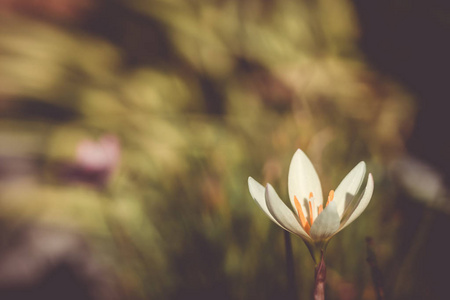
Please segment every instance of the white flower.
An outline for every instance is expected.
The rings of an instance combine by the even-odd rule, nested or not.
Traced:
[[[298,149],[294,155],[290,164],[288,180],[289,197],[295,214],[285,205],[271,185],[267,184],[265,188],[251,177],[248,178],[249,189],[253,198],[272,221],[284,229],[300,237],[304,240],[311,252],[311,246],[318,246],[324,249],[329,239],[356,219],[366,208],[373,194],[374,182],[371,174],[369,174],[366,187],[363,193],[357,194],[365,178],[366,168],[365,163],[361,162],[353,168],[348,175],[344,178],[335,191],[330,191],[326,204],[323,201],[321,185],[317,174],[312,164],[304,152]]]

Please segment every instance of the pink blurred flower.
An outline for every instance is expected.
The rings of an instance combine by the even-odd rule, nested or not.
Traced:
[[[0,0],[0,13],[4,13],[9,14],[13,13],[53,20],[66,21],[75,21],[84,17],[92,8],[95,4],[95,1],[91,0]]]
[[[103,135],[97,142],[89,139],[82,140],[78,145],[76,151],[76,164],[87,172],[105,172],[112,173],[117,166],[120,160],[120,144],[118,138],[113,135]]]
[[[120,143],[117,137],[113,135],[104,135],[98,140],[84,139],[77,145],[75,162],[67,164],[63,164],[59,172],[60,179],[71,182],[85,183],[100,188],[105,186],[114,172],[118,167],[120,161],[121,151]]]

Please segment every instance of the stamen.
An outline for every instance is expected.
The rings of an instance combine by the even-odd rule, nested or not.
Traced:
[[[323,204],[319,205],[318,210],[318,216],[323,210],[323,205],[321,205]]]
[[[313,198],[313,194],[314,193],[310,192],[309,197],[309,199]]]
[[[329,193],[328,199],[326,205],[327,207],[329,203],[333,200],[334,196],[334,190],[331,190]]]
[[[309,201],[309,207],[310,221],[311,227],[314,221],[313,212],[312,205],[312,201]]]
[[[294,200],[296,208],[297,209],[298,215],[300,219],[301,225],[305,230],[309,235],[310,227],[310,226],[306,219],[304,214],[303,213],[302,208],[296,196],[294,196]]]

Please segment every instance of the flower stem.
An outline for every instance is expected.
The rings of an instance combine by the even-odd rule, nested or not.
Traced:
[[[324,259],[324,252],[325,251],[321,250],[321,254],[320,261],[316,266],[315,270],[315,274],[314,295],[314,300],[324,300],[325,298],[325,294],[326,272],[326,267]]]
[[[297,299],[297,294],[296,283],[293,254],[290,233],[286,231],[284,231],[285,248],[286,254],[286,268],[288,287],[288,299],[296,300]]]

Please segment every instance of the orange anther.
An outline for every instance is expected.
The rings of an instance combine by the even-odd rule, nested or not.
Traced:
[[[327,207],[329,203],[333,200],[334,196],[334,190],[331,190],[329,193],[328,199],[326,205]]]
[[[311,227],[313,223],[314,222],[313,211],[312,205],[312,201],[309,201],[309,207],[310,221]]]
[[[309,199],[313,198],[313,196],[314,196],[312,192],[310,192],[309,197]]]
[[[318,214],[320,214],[323,210],[323,205],[321,205],[323,204],[319,205],[318,210]]]
[[[310,226],[306,219],[304,214],[303,213],[302,208],[296,196],[294,196],[294,200],[296,208],[297,209],[298,215],[300,219],[301,225],[305,230],[309,235],[310,227]]]

